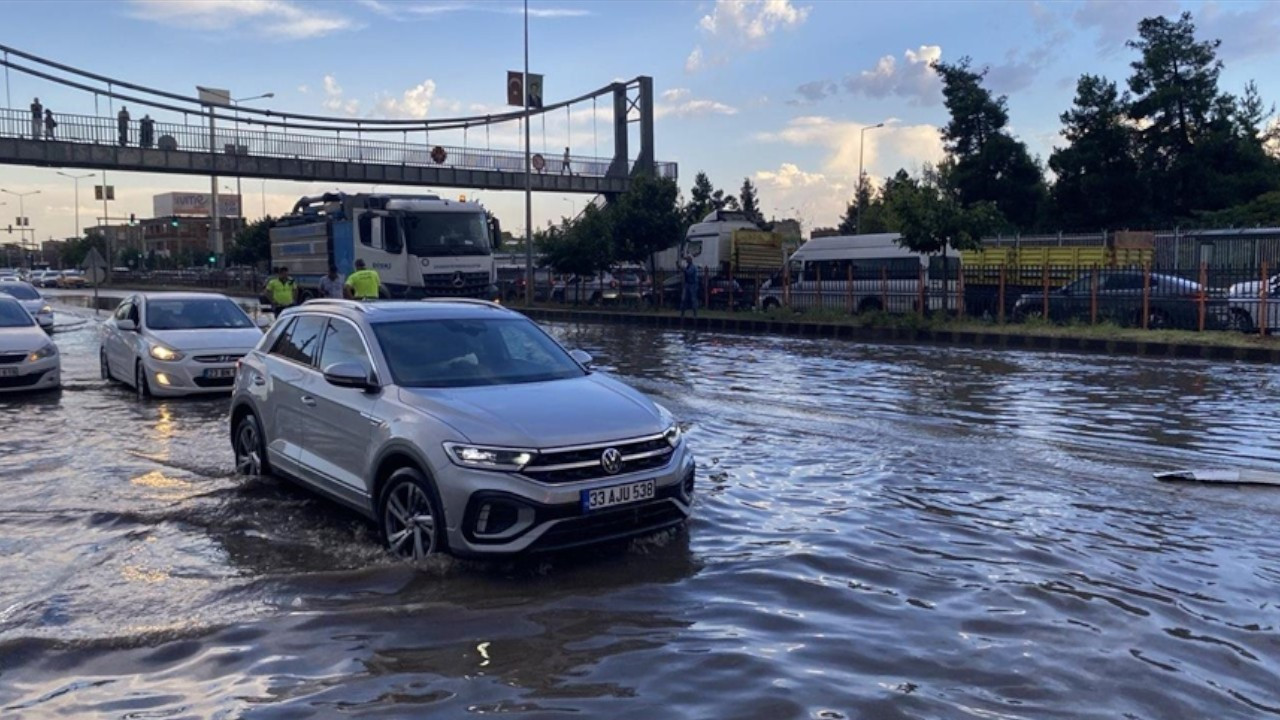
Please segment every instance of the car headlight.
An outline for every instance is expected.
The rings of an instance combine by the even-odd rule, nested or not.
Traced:
[[[664,431],[663,436],[673,448],[678,446],[682,437],[682,430],[678,424],[673,424]]]
[[[175,361],[180,360],[184,357],[183,353],[171,349],[162,345],[153,345],[150,349],[149,354],[155,359],[163,361]]]
[[[488,470],[517,472],[523,469],[537,455],[536,451],[523,449],[487,447],[453,443],[444,443],[444,447],[450,458],[456,464],[465,467]]]
[[[40,308],[37,314],[52,314],[53,312],[52,307],[46,304]]]
[[[40,360],[52,357],[57,354],[57,347],[52,343],[47,343],[37,350],[29,354],[27,358],[27,362],[36,362]]]

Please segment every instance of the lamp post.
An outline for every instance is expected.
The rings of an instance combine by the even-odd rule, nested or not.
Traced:
[[[524,24],[524,70],[522,78],[521,90],[523,95],[524,119],[525,219],[526,253],[526,305],[532,305],[534,297],[534,283],[532,241],[531,166],[530,143],[529,80],[529,61],[528,0],[524,0]]]
[[[569,198],[562,198],[563,201],[570,204],[571,209],[570,220],[573,220],[576,216],[576,204],[573,199]]]
[[[238,108],[240,104],[254,100],[274,98],[274,92],[269,92],[260,95],[244,98],[232,100],[236,116],[236,153],[238,158],[240,148],[239,129]],[[243,199],[241,195],[241,178],[237,174],[236,191],[238,204],[239,216],[243,219]]]
[[[82,231],[80,226],[78,196],[78,180],[95,177],[97,173],[87,173],[83,175],[73,175],[65,173],[61,171],[57,171],[57,175],[73,179],[75,191],[75,225],[73,237],[79,238]]]
[[[1,192],[19,197],[20,241],[23,247],[26,248],[26,238],[25,234],[26,230],[29,226],[29,222],[25,215],[24,202],[24,198],[31,195],[40,194],[41,190],[36,190],[23,193],[19,193],[4,189],[0,189]]]
[[[861,192],[863,185],[863,154],[865,142],[865,131],[884,127],[884,123],[882,122],[875,125],[862,128],[860,132],[859,162],[857,185],[855,191],[855,198],[858,202],[856,218],[856,233],[861,235],[861,215],[862,211]]]

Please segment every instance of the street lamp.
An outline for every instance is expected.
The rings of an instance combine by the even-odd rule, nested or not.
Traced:
[[[79,238],[82,231],[80,226],[78,196],[78,180],[97,176],[96,173],[89,173],[82,175],[72,175],[61,171],[57,171],[57,175],[73,179],[75,190],[75,225],[73,237]]]
[[[254,100],[275,98],[273,91],[259,95],[238,99],[233,99],[232,102],[235,109],[236,123],[236,151],[238,156],[240,143],[239,132],[239,127],[238,108],[240,104]],[[241,179],[238,174],[237,179],[236,188],[239,216],[243,219],[243,199],[241,195]]]
[[[569,198],[562,198],[563,201],[569,203],[571,208],[570,220],[573,220],[576,216],[576,204],[573,199]]]
[[[24,198],[31,195],[40,194],[41,190],[36,190],[23,193],[19,193],[0,188],[0,192],[13,195],[19,198],[20,238],[21,244],[26,247],[25,228],[29,227],[29,222],[25,215]]]
[[[856,220],[856,234],[861,234],[861,219],[862,205],[860,193],[863,186],[863,153],[865,141],[865,132],[874,129],[882,128],[886,125],[882,122],[875,125],[862,128],[860,132],[859,163],[858,182],[855,192],[855,197],[858,201]]]

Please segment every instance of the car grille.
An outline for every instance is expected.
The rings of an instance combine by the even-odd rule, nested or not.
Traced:
[[[193,357],[196,362],[205,363],[214,363],[221,364],[232,363],[237,361],[244,357],[243,353],[239,354],[202,355]]]
[[[622,475],[662,467],[669,462],[674,450],[663,436],[654,437],[541,453],[522,471],[525,476],[541,482],[556,484],[596,479],[610,476],[602,468],[602,455],[605,450],[615,447],[623,456],[621,468],[615,475]]]
[[[198,387],[205,388],[213,388],[230,387],[234,385],[235,381],[235,377],[223,378],[211,378],[197,377],[192,380]]]
[[[426,274],[422,276],[425,294],[430,297],[468,297],[483,298],[488,294],[491,283],[489,272],[457,272],[455,273],[438,273]],[[460,277],[461,283],[456,282]]]
[[[38,383],[49,371],[38,373],[33,373],[26,375],[21,375],[14,377],[4,377],[0,378],[0,388],[12,388],[29,387]]]
[[[15,354],[9,353],[11,354],[0,354],[0,364],[14,364],[22,362],[26,357],[28,353],[19,353]]]
[[[655,532],[682,524],[687,517],[670,499],[659,499],[654,501],[562,520],[532,543],[528,550],[534,552],[541,552],[566,549],[572,547]]]

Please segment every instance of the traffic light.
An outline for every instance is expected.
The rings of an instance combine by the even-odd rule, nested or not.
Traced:
[[[172,217],[170,221],[170,223],[171,227],[175,228],[179,227],[179,221],[177,217]]]
[[[208,260],[208,265],[216,265],[217,257],[215,253],[210,253]]]
[[[129,217],[129,226],[133,226],[137,224],[136,215],[135,213],[131,213]]]

